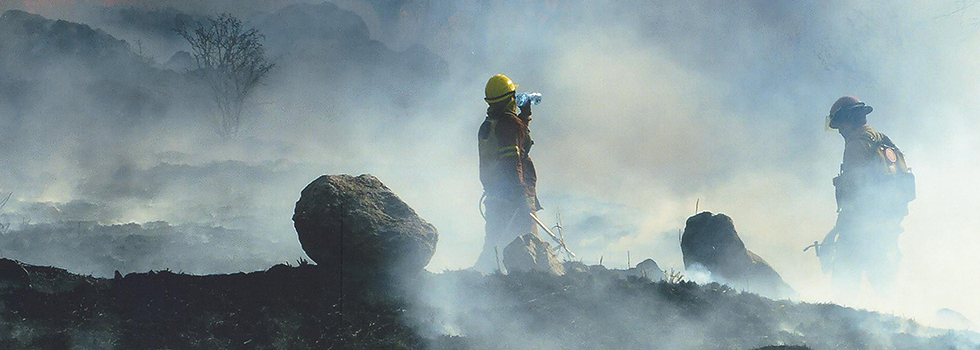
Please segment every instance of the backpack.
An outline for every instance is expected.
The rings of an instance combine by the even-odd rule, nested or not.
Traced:
[[[906,204],[916,198],[916,193],[914,175],[911,170],[907,165],[904,155],[891,141],[887,136],[882,135],[876,142],[876,151],[878,157],[881,162],[882,176],[882,183],[890,189],[894,190],[895,200],[902,204]]]
[[[911,169],[907,165],[904,155],[887,136],[877,132],[873,132],[865,135],[874,148],[877,161],[872,168],[877,185],[874,192],[876,198],[874,206],[879,206],[884,210],[907,214],[907,204],[916,198],[915,181]],[[862,188],[857,188],[853,182],[844,178],[843,173],[833,179],[838,207],[836,211],[840,212],[844,209],[843,198],[852,198]]]

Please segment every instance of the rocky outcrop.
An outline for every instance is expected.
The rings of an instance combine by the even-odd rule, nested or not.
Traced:
[[[503,253],[503,263],[508,272],[517,272],[540,271],[555,275],[565,275],[565,269],[551,249],[550,244],[541,240],[537,235],[529,233],[517,238],[505,247]]]
[[[436,228],[422,219],[401,199],[374,176],[324,175],[309,184],[302,192],[301,197],[296,204],[293,220],[303,249],[315,262],[326,270],[342,274],[345,280],[358,280],[384,278],[407,277],[416,275],[427,265],[434,253],[438,237]]]
[[[796,294],[782,279],[780,275],[761,257],[747,249],[737,234],[732,219],[724,214],[713,215],[709,212],[703,212],[688,218],[681,242],[681,248],[686,269],[695,269],[699,266],[707,270],[713,280],[739,287],[764,295],[777,298],[790,297]]]

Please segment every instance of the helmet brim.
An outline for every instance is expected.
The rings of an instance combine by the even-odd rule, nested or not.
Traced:
[[[843,119],[845,115],[865,115],[869,114],[873,111],[873,107],[872,107],[861,102],[861,103],[842,109],[838,111],[832,115],[828,115],[826,119],[825,126],[826,129],[836,129],[839,127],[838,123]]]
[[[872,107],[868,105],[862,105],[864,106],[860,106],[860,113],[865,115],[869,114],[873,111],[873,107]]]

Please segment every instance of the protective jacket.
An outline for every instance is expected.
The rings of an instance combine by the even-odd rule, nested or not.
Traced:
[[[850,291],[860,285],[862,273],[866,273],[873,288],[888,289],[896,274],[901,256],[898,246],[898,237],[902,232],[901,221],[908,213],[908,202],[914,199],[914,178],[905,163],[904,156],[887,136],[873,130],[868,126],[863,126],[845,137],[845,146],[840,175],[834,179],[838,204],[838,217],[834,230],[825,238],[823,246],[832,252],[821,257],[821,263],[831,270],[837,290]]]
[[[905,162],[904,155],[886,135],[875,131],[866,125],[845,138],[845,147],[840,174],[834,181],[838,203],[838,210],[842,212],[866,211],[877,212],[884,215],[903,216],[907,215],[907,203],[915,198],[914,179]]]
[[[528,153],[533,143],[531,139],[528,124],[530,120],[530,113],[518,115],[515,103],[491,105],[487,111],[487,116],[478,132],[479,148],[480,178],[488,198],[527,202],[530,210],[536,210],[538,205],[536,199],[536,175],[533,163]]]

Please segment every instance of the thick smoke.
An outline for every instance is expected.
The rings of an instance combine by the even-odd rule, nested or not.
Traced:
[[[471,115],[474,122],[445,119],[451,125],[476,126],[480,117],[479,90],[488,75],[501,71],[511,75],[524,89],[545,91],[547,101],[537,109],[532,129],[537,144],[532,154],[538,164],[545,218],[561,209],[566,226],[583,230],[565,230],[587,262],[624,262],[627,249],[635,256],[646,252],[666,267],[680,266],[675,233],[696,207],[732,215],[748,247],[768,259],[807,300],[827,300],[829,280],[820,271],[816,259],[800,250],[833,227],[835,205],[830,180],[837,172],[844,144],[839,135],[822,131],[822,118],[838,96],[853,93],[877,108],[868,118],[872,126],[890,136],[905,152],[918,178],[918,199],[911,204],[900,246],[905,256],[895,294],[882,297],[861,290],[859,300],[842,300],[928,320],[936,309],[945,305],[980,317],[968,294],[947,291],[976,289],[976,264],[968,263],[979,242],[969,228],[974,226],[970,213],[978,208],[969,178],[977,169],[962,157],[975,144],[971,136],[978,126],[970,117],[978,106],[978,66],[973,57],[978,45],[977,11],[966,4],[909,1],[898,4],[847,3],[830,6],[816,2],[772,3],[768,2],[659,4],[614,2],[426,5],[406,6],[399,20],[373,29],[396,46],[406,44],[388,34],[404,32],[447,57],[464,92],[450,116]],[[444,243],[430,268],[466,266],[465,251],[446,248],[452,241]],[[437,19],[416,26],[418,17]],[[470,213],[473,228],[480,219]],[[492,19],[507,18],[506,25]],[[465,247],[479,246],[473,239]]]
[[[165,28],[181,19],[229,11],[266,32],[270,51],[281,65],[255,97],[244,134],[233,140],[217,139],[206,120],[207,100],[194,93],[166,97],[133,75],[117,79],[124,86],[145,86],[143,95],[126,97],[118,88],[90,89],[105,73],[93,67],[76,74],[73,60],[49,64],[29,89],[4,87],[0,109],[4,113],[3,150],[2,191],[14,193],[19,203],[88,201],[115,208],[106,224],[158,220],[228,226],[288,244],[295,241],[288,219],[299,190],[320,173],[373,173],[440,229],[440,244],[428,270],[467,268],[480,252],[483,230],[476,203],[481,191],[477,178],[475,133],[483,115],[482,87],[491,74],[506,73],[525,89],[544,92],[545,102],[536,108],[532,126],[540,194],[549,222],[560,210],[571,246],[586,263],[624,267],[628,250],[636,262],[651,256],[664,268],[682,268],[676,233],[696,208],[731,215],[746,246],[769,261],[806,300],[827,301],[830,281],[801,249],[828,232],[835,220],[832,178],[837,172],[844,144],[839,135],[822,131],[822,119],[836,97],[852,93],[875,107],[868,123],[890,136],[904,152],[918,179],[918,199],[911,204],[900,246],[904,256],[895,293],[883,297],[861,290],[856,299],[840,301],[928,320],[938,308],[948,307],[978,321],[980,312],[970,292],[978,287],[978,235],[975,158],[980,68],[975,56],[980,48],[980,9],[962,1],[843,2],[832,4],[814,1],[721,3],[706,1],[663,3],[608,1],[451,2],[346,0],[300,8],[268,1],[252,7],[235,2],[129,2],[108,8],[82,7],[101,3],[7,2],[3,5],[90,24],[126,41],[130,51],[159,67],[185,46]],[[158,69],[170,84],[181,84],[182,72]],[[134,99],[136,111],[105,102],[110,99]],[[297,245],[278,259],[295,259],[301,254]],[[298,31],[291,24],[317,23]]]

